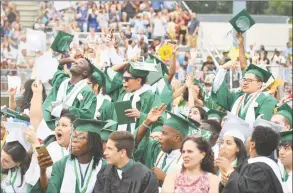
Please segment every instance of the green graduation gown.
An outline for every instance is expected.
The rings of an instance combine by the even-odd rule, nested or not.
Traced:
[[[79,118],[89,119],[93,119],[95,114],[96,106],[96,97],[95,95],[89,86],[86,86],[78,93],[81,94],[83,98],[79,100],[78,97],[75,98],[71,107],[69,107],[69,113],[73,114]],[[51,103],[56,101],[57,97],[58,90],[60,86],[61,83],[69,77],[65,72],[61,70],[57,70],[52,80],[52,90],[51,90],[43,104],[43,115],[45,122],[54,118],[51,114]],[[72,90],[74,86],[70,84],[67,88],[66,93],[68,93]],[[51,129],[55,128],[54,124],[50,124],[47,126]]]
[[[66,164],[68,160],[70,155],[69,155],[67,156],[66,156],[62,159],[54,163],[51,176],[47,189],[47,193],[55,193],[60,192],[64,178],[65,174],[65,172],[69,172],[64,170],[66,170]],[[77,183],[76,184],[75,189],[75,193],[81,193],[79,190]],[[106,163],[103,159],[102,162],[102,168],[106,166]],[[97,169],[97,166],[96,167]]]
[[[262,92],[256,97],[254,104],[252,101],[249,106],[253,105],[255,117],[253,118],[256,119],[259,115],[263,115],[263,119],[267,120],[271,120],[272,114],[273,116],[274,109],[277,103],[277,101],[275,98],[268,94]],[[233,105],[236,103],[239,98],[240,97],[244,97],[245,93],[240,90],[238,91],[230,91],[227,86],[225,82],[223,82],[219,88],[216,93],[212,92],[212,97],[216,97],[217,99],[217,104],[229,111],[233,112],[233,108],[237,108],[237,107]],[[241,108],[238,112],[238,116],[243,119],[246,120],[249,107],[242,113],[241,112]],[[244,99],[244,104],[246,104],[245,101]]]
[[[100,109],[96,109],[96,115],[95,115],[99,121],[100,120],[105,121],[110,119],[111,120],[115,119],[113,118],[113,114],[115,110],[114,109],[114,104],[103,96],[98,95],[97,98],[97,105],[101,99],[102,101],[102,103],[100,107],[98,108]]]

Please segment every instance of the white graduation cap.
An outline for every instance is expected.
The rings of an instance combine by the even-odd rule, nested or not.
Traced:
[[[220,138],[221,138],[225,136],[231,136],[235,137],[239,139],[244,143],[247,138],[251,135],[254,129],[249,127],[249,124],[242,119],[229,112],[227,114],[227,119],[224,124],[220,134]]]
[[[40,31],[34,30],[27,28],[26,35],[26,44],[27,44],[29,49],[31,49],[31,51],[36,51],[34,52],[41,51],[43,54],[46,50],[46,34],[44,32]]]
[[[6,142],[10,142],[17,141],[24,147],[26,151],[29,151],[31,147],[31,144],[26,140],[24,132],[24,129],[27,128],[26,124],[20,122],[16,122],[8,121],[9,122],[5,122],[4,125],[6,129],[8,132],[7,139],[6,137]]]
[[[274,123],[270,121],[262,119],[263,118],[257,118],[254,123],[253,126],[254,128],[258,126],[262,126],[271,128],[273,130],[278,133],[281,132],[283,127],[280,125]]]

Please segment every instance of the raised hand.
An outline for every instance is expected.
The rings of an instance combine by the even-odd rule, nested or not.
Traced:
[[[159,120],[159,119],[162,115],[165,110],[166,110],[167,106],[168,105],[162,104],[159,108],[157,107],[153,108],[148,114],[147,119],[148,122],[153,123]]]
[[[16,90],[18,89],[14,88],[9,88],[8,92],[9,94],[9,96],[15,96],[16,94]]]
[[[223,65],[222,67],[227,70],[229,69],[233,69],[233,70],[238,68],[239,66],[238,62],[237,61],[233,61],[231,60],[226,63],[224,64]]]
[[[31,87],[31,88],[34,94],[35,93],[42,93],[43,89],[43,86],[41,81],[39,81],[38,85],[36,81],[34,81]]]
[[[237,40],[238,44],[243,44],[244,43],[244,39],[242,33],[237,32],[236,35]]]

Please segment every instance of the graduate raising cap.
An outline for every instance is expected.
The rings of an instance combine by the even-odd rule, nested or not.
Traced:
[[[143,62],[135,61],[137,62],[132,61],[131,60],[130,65],[127,70],[133,77],[140,78],[144,78],[148,76],[149,72],[156,72],[157,70],[155,64],[147,63],[148,62]]]
[[[69,50],[71,42],[73,41],[74,36],[65,32],[61,31],[59,31],[53,42],[51,46],[51,49],[56,52],[63,54],[67,51]]]
[[[271,121],[277,124],[279,124],[283,126],[283,131],[286,130],[290,130],[292,127],[292,108],[287,104],[285,103],[283,104],[277,108],[275,113],[272,118]]]

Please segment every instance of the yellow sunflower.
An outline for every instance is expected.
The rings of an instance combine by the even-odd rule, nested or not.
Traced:
[[[172,51],[173,51],[171,46],[169,45],[171,44],[164,44],[163,46],[159,48],[158,53],[158,54],[162,60],[167,60],[171,58],[172,56]]]

